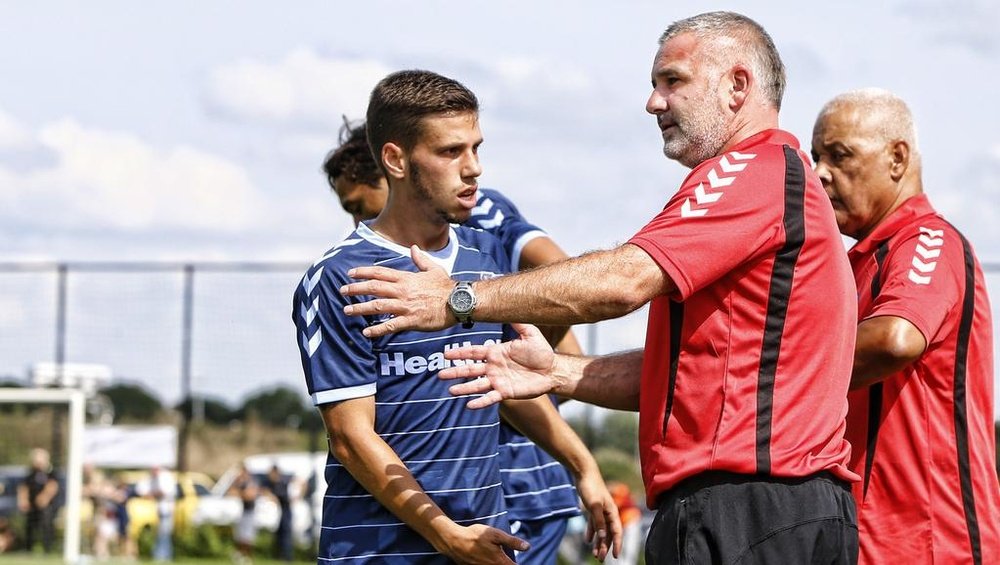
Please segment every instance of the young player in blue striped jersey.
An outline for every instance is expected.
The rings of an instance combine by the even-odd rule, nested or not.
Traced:
[[[445,267],[456,280],[477,280],[508,271],[508,260],[498,241],[486,233],[448,224],[465,220],[476,203],[476,179],[481,171],[476,153],[480,140],[476,98],[457,82],[421,70],[391,74],[375,88],[369,108],[370,135],[391,188],[383,213],[328,252],[307,272],[295,295],[294,314],[309,392],[321,410],[330,438],[331,454],[319,562],[435,563],[439,562],[510,563],[505,551],[527,547],[507,532],[498,458],[499,414],[468,415],[461,400],[454,402],[435,374],[447,365],[442,352],[459,344],[493,342],[502,338],[504,329],[495,323],[428,335],[405,332],[369,342],[360,331],[377,319],[353,321],[341,311],[350,302],[337,292],[353,266],[384,264],[414,270],[430,260]],[[595,528],[606,532],[597,549],[602,557],[613,540],[617,547],[620,529],[616,510],[590,455],[548,401],[510,404],[500,409],[506,417],[559,456],[576,475],[580,494],[590,509]],[[409,245],[437,251],[410,257]]]
[[[530,542],[531,549],[516,554],[519,563],[530,565],[552,564],[556,561],[560,543],[566,532],[568,519],[579,514],[577,496],[570,475],[560,464],[511,426],[502,423],[500,430],[500,456],[504,495],[512,532]],[[323,167],[331,187],[340,199],[342,207],[358,222],[375,218],[384,207],[388,188],[386,179],[376,165],[369,148],[363,124],[352,127],[346,123],[341,133],[341,144],[326,157]],[[475,206],[463,225],[484,230],[499,238],[513,268],[531,268],[566,258],[566,254],[543,230],[527,221],[512,202],[495,189],[480,188]],[[563,328],[545,328],[546,334],[562,353],[578,354],[582,353],[572,333]]]

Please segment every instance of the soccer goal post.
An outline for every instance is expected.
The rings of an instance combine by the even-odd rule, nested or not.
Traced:
[[[70,389],[12,388],[0,388],[0,404],[67,404],[69,413],[67,458],[65,469],[66,484],[65,501],[65,522],[63,556],[66,564],[76,564],[80,561],[82,477],[83,457],[83,434],[85,419],[85,396],[82,391]]]

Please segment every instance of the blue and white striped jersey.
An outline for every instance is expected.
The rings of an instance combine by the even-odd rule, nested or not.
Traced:
[[[328,252],[309,269],[294,294],[293,313],[308,391],[315,405],[373,395],[376,405],[375,430],[397,453],[420,484],[450,518],[461,524],[484,523],[509,531],[503,497],[498,450],[500,424],[498,409],[467,410],[468,397],[454,397],[448,393],[449,382],[437,378],[438,371],[456,362],[444,360],[443,351],[464,345],[495,343],[505,338],[503,325],[478,322],[472,330],[456,326],[436,333],[404,332],[370,340],[361,334],[363,327],[378,320],[343,315],[342,309],[349,301],[365,301],[368,297],[343,297],[338,289],[349,280],[345,273],[354,266],[379,265],[415,272],[409,250],[386,240],[361,223],[354,233]],[[375,559],[379,562],[434,563],[445,562],[426,541],[373,498],[331,454],[326,469],[327,488],[319,550],[319,562],[352,562]],[[497,239],[488,233],[453,225],[447,247],[430,255],[457,280],[478,280],[509,272],[508,260]]]
[[[579,514],[577,494],[570,476],[563,466],[512,427],[503,424],[500,434],[500,450],[503,484],[509,519],[513,521],[541,520],[553,517],[567,517]],[[480,195],[469,219],[464,225],[481,229],[492,233],[500,239],[514,268],[519,264],[521,251],[526,244],[537,237],[548,236],[545,232],[525,219],[513,203],[495,189],[480,189]]]

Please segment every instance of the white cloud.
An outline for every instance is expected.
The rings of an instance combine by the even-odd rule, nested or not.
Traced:
[[[276,63],[245,59],[232,64],[214,69],[210,74],[206,88],[206,100],[211,110],[224,117],[234,120],[327,129],[342,123],[342,114],[354,119],[364,116],[370,91],[380,79],[393,70],[380,62],[369,59],[323,57],[306,48],[298,48]]]
[[[18,126],[8,115],[0,114],[0,123],[15,124],[11,131],[21,131],[24,136],[19,142],[40,147],[52,155],[51,162],[24,170],[6,154],[0,158],[0,201],[3,205],[0,215],[7,223],[40,230],[69,230],[141,232],[176,229],[212,232],[229,232],[252,227],[261,220],[265,206],[246,172],[239,166],[226,160],[190,147],[180,146],[164,151],[151,147],[130,134],[87,128],[70,119],[44,125],[35,133]]]
[[[25,149],[31,147],[32,143],[31,137],[27,130],[10,116],[0,109],[0,151]]]

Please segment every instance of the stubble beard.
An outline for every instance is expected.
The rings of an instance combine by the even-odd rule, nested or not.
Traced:
[[[684,115],[672,114],[676,126],[669,139],[664,140],[663,152],[666,157],[692,169],[702,162],[717,155],[725,145],[729,135],[727,120],[724,111],[713,104],[714,100],[706,95],[706,103],[694,103]],[[717,85],[709,85],[708,93],[715,92]]]
[[[432,193],[428,187],[423,181],[422,176],[421,167],[414,162],[412,163],[411,182],[416,198],[433,204],[434,200]],[[452,224],[460,224],[465,222],[469,218],[467,213],[463,219],[448,211],[436,206],[433,210],[435,218],[443,223]]]

